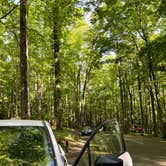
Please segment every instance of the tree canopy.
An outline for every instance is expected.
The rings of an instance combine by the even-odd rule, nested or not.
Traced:
[[[26,28],[27,32],[29,77],[28,79],[30,103],[30,118],[35,119],[46,119],[53,123],[57,121],[57,127],[81,127],[85,125],[93,126],[106,119],[117,117],[123,127],[124,132],[129,132],[134,125],[139,125],[145,128],[147,132],[157,135],[161,134],[162,123],[166,120],[166,46],[166,31],[165,0],[85,0],[70,0],[66,1],[60,0],[38,0],[34,1],[26,0],[27,18],[27,23]],[[20,74],[21,70],[20,65],[20,37],[20,15],[19,11],[23,1],[5,0],[7,1],[0,0],[0,108],[0,119],[21,116],[21,90],[22,84]]]

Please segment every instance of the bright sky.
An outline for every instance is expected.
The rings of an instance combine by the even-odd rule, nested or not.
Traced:
[[[10,0],[12,1],[16,4],[19,4],[17,3],[21,0]]]

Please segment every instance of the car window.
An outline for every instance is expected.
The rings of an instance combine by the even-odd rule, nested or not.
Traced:
[[[55,160],[51,142],[49,137],[44,127],[40,127],[20,126],[22,127],[15,126],[11,127],[0,127],[0,165],[4,165],[11,166],[15,165],[15,166],[19,165],[20,166],[24,165],[31,166],[54,166],[56,162]]]
[[[124,152],[124,148],[119,129],[118,124],[113,122],[107,122],[109,123],[105,123],[97,132],[87,145],[85,150],[81,157],[76,165],[79,166],[87,166],[94,165],[95,162],[98,157],[103,156],[109,156],[116,157],[123,153]]]

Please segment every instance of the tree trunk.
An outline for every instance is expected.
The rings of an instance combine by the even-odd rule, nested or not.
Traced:
[[[124,102],[124,95],[122,83],[122,77],[121,70],[118,66],[119,78],[119,84],[120,92],[121,106],[121,110],[120,119],[122,123],[123,127],[123,132],[125,129],[125,117]]]
[[[129,125],[130,127],[129,122],[129,115],[128,117],[129,113],[128,115],[129,105],[128,92],[127,87],[128,85],[127,74],[125,71],[123,78],[122,76],[122,80],[123,84],[122,83],[124,98],[123,96],[124,100],[124,123],[125,121],[124,125],[125,123],[124,130],[125,128],[124,133],[128,133],[129,131]]]
[[[153,69],[154,65],[153,64],[153,60],[151,56],[151,51],[150,53],[151,48],[149,47],[149,43],[150,42],[146,41],[146,45],[148,49],[147,52],[148,60],[149,76],[150,84],[150,88],[151,100],[154,100],[154,93],[152,89],[153,88],[152,85],[154,85],[156,99],[157,107],[158,114],[159,120],[159,128],[161,132],[162,118],[162,110],[160,105],[159,94],[158,86],[156,81],[156,77]],[[154,131],[156,137],[158,135],[157,131]],[[153,108],[153,105],[152,106]]]
[[[137,78],[138,85],[139,95],[139,103],[140,109],[141,119],[141,123],[143,127],[145,127],[144,116],[143,106],[142,95],[141,85],[140,72],[140,66],[139,65],[137,57],[136,59],[136,65],[138,73]],[[132,36],[132,39],[135,46],[136,51],[138,54],[140,50],[137,42],[134,36]]]
[[[131,90],[130,92],[130,87],[128,85],[128,91],[130,99],[130,116],[131,124],[131,128],[134,124],[133,115],[133,96]]]
[[[62,120],[62,109],[61,92],[61,83],[60,76],[61,78],[60,71],[61,73],[60,66],[60,32],[59,15],[59,8],[57,3],[56,5],[56,1],[55,1],[53,13],[54,14],[53,19],[53,43],[54,41],[53,47],[54,57],[55,75],[55,81],[54,98],[54,114],[56,121],[56,127],[60,129],[63,125]]]
[[[80,75],[82,67],[83,66],[79,66],[75,82],[75,125],[81,126],[80,125]]]
[[[162,131],[162,127],[163,117],[163,113],[161,105],[160,96],[159,88],[158,85],[154,71],[152,71],[153,81],[154,79],[153,83],[154,81],[155,94],[157,106],[158,115],[159,119],[159,126],[161,133]]]
[[[20,63],[21,81],[21,111],[22,115],[21,115],[23,119],[28,119],[30,116],[30,109],[29,92],[29,78],[28,61],[28,56],[27,41],[26,24],[26,0],[20,0]]]
[[[36,105],[35,109],[35,113],[37,118],[40,119],[41,119],[41,104],[42,90],[42,83],[40,81],[40,77],[36,72],[36,83],[35,92],[36,90],[35,97],[35,107]]]
[[[83,84],[83,88],[81,97],[81,101],[80,104],[81,102],[80,107],[80,119],[79,117],[81,124],[82,127],[84,122],[84,118],[83,114],[84,116],[85,104],[85,96],[87,85],[89,78],[90,73],[91,71],[91,67],[90,67],[86,70],[85,75],[85,76]]]
[[[137,80],[138,84],[139,96],[139,103],[140,107],[141,119],[141,124],[144,128],[145,127],[144,120],[144,114],[143,110],[142,97],[141,83],[140,76],[139,68],[138,59],[136,63],[138,71]]]
[[[154,96],[151,86],[149,89],[151,100],[152,111],[153,125],[154,136],[156,137],[157,135],[157,127],[156,116],[155,109],[154,100]]]

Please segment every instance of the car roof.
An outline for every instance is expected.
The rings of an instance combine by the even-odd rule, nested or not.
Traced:
[[[44,122],[43,124],[44,121],[38,120],[16,120],[10,119],[12,120],[0,120],[0,126],[42,126],[40,127],[44,126]]]

